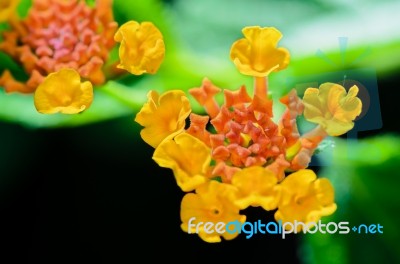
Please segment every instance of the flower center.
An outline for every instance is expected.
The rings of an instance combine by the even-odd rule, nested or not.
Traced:
[[[221,214],[222,210],[218,207],[212,207],[210,210],[212,216],[215,217],[219,216]]]
[[[330,113],[332,112],[326,111],[324,116],[326,119],[330,119],[334,116]]]
[[[234,107],[230,115],[230,119],[227,119],[222,129],[221,128],[217,129],[218,133],[223,134],[224,140],[217,143],[213,150],[213,158],[216,160],[224,160],[227,164],[236,166],[237,167],[246,167],[258,165],[262,166],[266,164],[269,158],[275,158],[281,153],[280,138],[277,132],[277,125],[270,121],[268,117],[261,113],[256,114],[255,111],[251,111],[248,109],[238,109]],[[214,120],[212,123],[216,123]]]

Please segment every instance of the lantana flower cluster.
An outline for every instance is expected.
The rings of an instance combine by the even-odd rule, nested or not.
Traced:
[[[153,159],[159,166],[171,169],[178,185],[185,194],[181,203],[181,227],[183,231],[194,234],[196,230],[188,230],[188,220],[195,217],[192,227],[201,222],[210,222],[214,223],[236,221],[244,224],[246,217],[242,211],[249,207],[259,207],[274,213],[276,221],[289,222],[300,221],[304,223],[317,222],[321,217],[333,214],[337,207],[334,201],[334,188],[328,179],[318,177],[312,170],[308,169],[312,156],[320,143],[328,136],[339,136],[353,128],[355,119],[361,112],[362,102],[357,96],[358,88],[354,86],[347,90],[337,83],[324,83],[318,88],[307,88],[302,99],[294,89],[279,100],[286,108],[278,122],[273,122],[273,102],[268,93],[268,76],[287,67],[290,60],[290,55],[288,50],[277,45],[282,36],[276,28],[253,26],[243,28],[244,38],[238,40],[231,46],[230,57],[240,73],[254,77],[254,95],[249,95],[245,86],[240,86],[238,90],[221,89],[205,77],[200,86],[189,90],[189,94],[205,109],[205,114],[194,114],[187,96],[182,90],[170,90],[160,94],[155,91],[148,92],[148,99],[134,120],[142,126],[141,136],[146,143],[155,148]],[[201,224],[197,231],[200,238],[207,242],[220,242],[222,237],[227,240],[235,238],[238,234],[206,232]],[[316,124],[314,129],[301,135],[298,129],[296,120],[299,115],[304,115],[305,119]],[[220,104],[216,98],[221,92],[225,100]]]
[[[8,69],[0,74],[0,85],[8,93],[34,94],[34,104],[38,112],[45,114],[61,113],[68,114],[77,114],[89,108],[94,98],[93,87],[97,87],[105,83],[109,77],[122,73],[116,69],[122,69],[136,75],[140,75],[145,73],[154,74],[158,69],[164,57],[165,50],[163,37],[160,31],[150,22],[139,23],[135,21],[129,21],[118,28],[117,24],[114,20],[112,10],[112,0],[96,0],[94,7],[90,7],[84,0],[33,0],[27,16],[21,19],[17,14],[18,0],[2,0],[0,6],[0,23],[4,22],[8,24],[9,29],[3,32],[0,44],[0,51],[4,52],[21,65],[29,77],[26,81],[16,80]],[[110,51],[120,42],[119,51],[120,62],[115,63],[109,61]]]

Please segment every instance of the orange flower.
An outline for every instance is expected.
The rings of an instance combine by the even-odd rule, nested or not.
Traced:
[[[331,136],[338,136],[343,134],[352,129],[354,125],[353,120],[361,113],[362,107],[362,102],[357,96],[359,88],[356,86],[351,87],[347,94],[344,87],[338,84],[332,83],[325,83],[320,85],[319,89],[315,88],[308,88],[305,92],[303,99],[304,107],[305,105],[304,116],[308,121],[319,124],[325,132]]]
[[[116,33],[114,38],[116,42],[120,42],[121,44],[119,49],[120,63],[117,67],[126,70],[132,74],[139,75],[146,73],[154,74],[159,68],[164,58],[165,52],[165,48],[162,33],[150,22],[144,22],[140,24],[135,21],[129,21],[121,26]]]
[[[238,231],[232,234],[226,231],[223,225],[234,221],[241,223],[245,223],[246,216],[239,214],[239,208],[233,204],[229,198],[234,194],[235,190],[233,186],[215,181],[210,181],[196,189],[196,194],[192,193],[186,194],[182,200],[181,207],[181,218],[182,222],[181,226],[182,230],[192,234],[198,232],[199,237],[205,241],[210,243],[221,242],[221,236],[228,240],[234,239],[238,235]],[[208,227],[205,227],[204,223],[207,223]],[[209,226],[211,222],[213,227]]]
[[[208,180],[207,176],[208,176],[211,157],[211,151],[203,142],[192,136],[186,133],[178,134],[173,140],[171,137],[163,141],[156,149],[152,158],[159,164],[159,166],[172,169],[178,185],[185,192],[191,191]]]
[[[278,206],[278,210],[275,214],[275,219],[278,221],[294,223],[295,220],[306,224],[312,222],[316,223],[323,216],[333,214],[337,207],[334,201],[334,190],[328,179],[317,179],[316,175],[312,170],[304,169],[291,174],[285,178],[281,184],[282,192],[281,199]],[[300,231],[302,226],[298,225],[297,233]]]
[[[49,75],[45,79],[36,90],[34,97],[35,106],[38,112],[46,114],[60,113],[69,114],[76,114],[88,109],[92,102],[93,98],[93,89],[92,84],[88,81],[81,83],[80,80],[80,76],[78,72],[72,69],[63,69],[58,72],[53,73]]]
[[[232,185],[237,187],[238,191],[235,199],[235,203],[240,209],[244,209],[250,206],[260,206],[267,210],[272,210],[276,208],[280,197],[279,187],[277,184],[277,178],[275,174],[271,171],[259,166],[254,166],[242,170],[233,175],[232,181]]]
[[[144,141],[155,148],[168,136],[172,136],[183,131],[185,124],[185,119],[189,116],[191,109],[189,101],[183,92],[178,90],[172,90],[166,92],[160,96],[156,91],[150,91],[147,96],[148,100],[136,116],[135,121],[144,127],[141,132],[141,135]]]
[[[288,51],[284,48],[277,48],[277,42],[281,39],[282,35],[275,27],[268,27],[262,28],[258,26],[251,27],[245,27],[242,31],[245,37],[235,42],[231,48],[230,57],[238,69],[243,74],[258,77],[268,76],[271,71],[279,71],[286,68],[289,63],[290,56]]]

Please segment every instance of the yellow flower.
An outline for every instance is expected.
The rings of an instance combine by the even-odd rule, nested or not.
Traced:
[[[183,231],[193,234],[197,229],[199,237],[205,241],[210,243],[221,242],[221,235],[224,239],[229,240],[233,239],[238,235],[238,231],[232,234],[225,231],[225,226],[227,223],[235,221],[239,223],[244,223],[247,217],[239,214],[239,208],[233,204],[229,197],[231,197],[236,190],[233,186],[215,181],[212,180],[204,184],[196,189],[196,193],[190,193],[185,195],[181,204],[181,227]],[[207,222],[214,223],[212,224],[203,225]],[[220,222],[225,224],[216,224]]]
[[[147,96],[148,100],[136,116],[135,121],[144,127],[141,132],[141,135],[144,141],[155,148],[168,136],[172,136],[183,131],[185,124],[185,120],[189,115],[191,111],[189,100],[185,95],[185,93],[179,90],[172,90],[166,92],[160,96],[156,91],[150,91]]]
[[[64,68],[57,72],[49,74],[38,87],[35,92],[34,101],[35,106],[38,112],[46,114],[52,114],[60,112],[66,114],[75,114],[83,111],[89,108],[93,100],[93,89],[92,85],[89,81],[81,82],[79,73],[73,69],[68,69]]]
[[[337,207],[334,201],[334,189],[328,179],[317,179],[316,175],[312,170],[306,169],[302,169],[286,177],[281,184],[282,192],[281,199],[278,206],[278,210],[275,214],[275,219],[278,221],[294,223],[295,220],[306,224],[312,222],[316,223],[323,216],[333,214]],[[298,224],[297,229],[298,233],[303,227]]]
[[[343,134],[352,129],[354,125],[353,120],[361,113],[362,107],[362,102],[357,96],[359,88],[356,85],[350,88],[347,94],[345,88],[339,84],[331,83],[325,83],[320,85],[319,89],[315,88],[308,88],[305,92],[303,99],[304,107],[305,105],[304,116],[308,121],[319,124],[325,132],[331,136],[338,136]]]
[[[279,187],[277,184],[277,177],[271,171],[259,166],[252,167],[246,168],[238,172],[233,176],[232,181],[232,185],[236,186],[239,189],[235,198],[235,203],[240,209],[244,209],[250,206],[260,206],[267,210],[272,210],[276,208],[280,196]]]
[[[279,71],[286,68],[289,63],[290,57],[288,50],[281,47],[277,49],[277,44],[283,35],[275,27],[268,27],[262,28],[258,26],[253,26],[251,27],[245,27],[242,31],[245,37],[237,41],[231,46],[230,57],[238,69],[243,74],[258,77],[268,76],[271,71]]]
[[[116,33],[114,37],[115,41],[121,43],[119,50],[120,63],[117,67],[126,70],[135,75],[140,75],[144,73],[148,73],[153,74],[157,72],[164,58],[165,52],[165,47],[162,34],[151,22],[144,22],[140,24],[135,21],[129,21],[121,26]]]
[[[178,185],[183,191],[187,192],[193,190],[208,180],[207,176],[209,172],[211,157],[211,150],[200,140],[186,133],[182,133],[173,138],[171,137],[164,140],[156,149],[153,155],[153,159],[159,164],[159,166],[172,169]]]
[[[0,23],[8,20],[15,14],[18,4],[19,6],[20,1],[21,0],[1,0],[0,3]]]

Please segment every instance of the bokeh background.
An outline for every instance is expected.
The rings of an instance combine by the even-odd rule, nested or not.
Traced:
[[[181,262],[189,262],[245,260],[249,263],[280,261],[284,263],[400,263],[400,198],[398,189],[400,185],[400,126],[398,121],[400,61],[399,1],[379,1],[277,0],[204,0],[134,1],[114,0],[113,9],[116,20],[121,24],[129,20],[153,21],[164,34],[167,52],[164,63],[156,75],[126,76],[110,81],[103,87],[97,89],[93,106],[82,114],[73,116],[57,115],[48,116],[36,113],[31,96],[9,95],[0,89],[0,242],[0,263],[12,263],[22,260],[26,263],[69,263],[77,261],[119,263],[146,263],[159,258]],[[352,224],[380,224],[384,226],[384,234],[314,235],[290,235],[284,240],[277,236],[256,235],[248,241],[244,236],[217,244],[207,244],[194,235],[189,235],[180,230],[180,202],[184,194],[176,185],[171,170],[161,168],[151,159],[153,151],[139,136],[140,126],[133,121],[149,90],[187,89],[201,85],[202,77],[207,77],[220,87],[235,89],[245,83],[251,91],[251,78],[239,75],[229,58],[230,45],[241,36],[241,29],[248,25],[274,26],[284,34],[280,44],[291,51],[291,63],[287,69],[270,77],[270,92],[276,100],[292,88],[297,88],[300,94],[307,86],[327,81],[339,82],[347,87],[355,83],[361,87],[363,102],[367,102],[354,130],[336,139],[329,138],[310,166],[322,177],[329,177],[334,184],[338,211],[323,221],[348,221]],[[0,71],[7,68],[23,80],[24,75],[19,66],[4,54],[0,54]],[[273,221],[273,214],[254,208],[245,210],[249,220]],[[26,14],[31,1],[23,0],[18,11],[22,17]],[[310,126],[300,119],[301,130],[306,131]],[[282,109],[277,102],[275,108],[277,118]],[[197,113],[203,111],[193,101],[193,107]],[[117,59],[115,51],[110,59]]]

